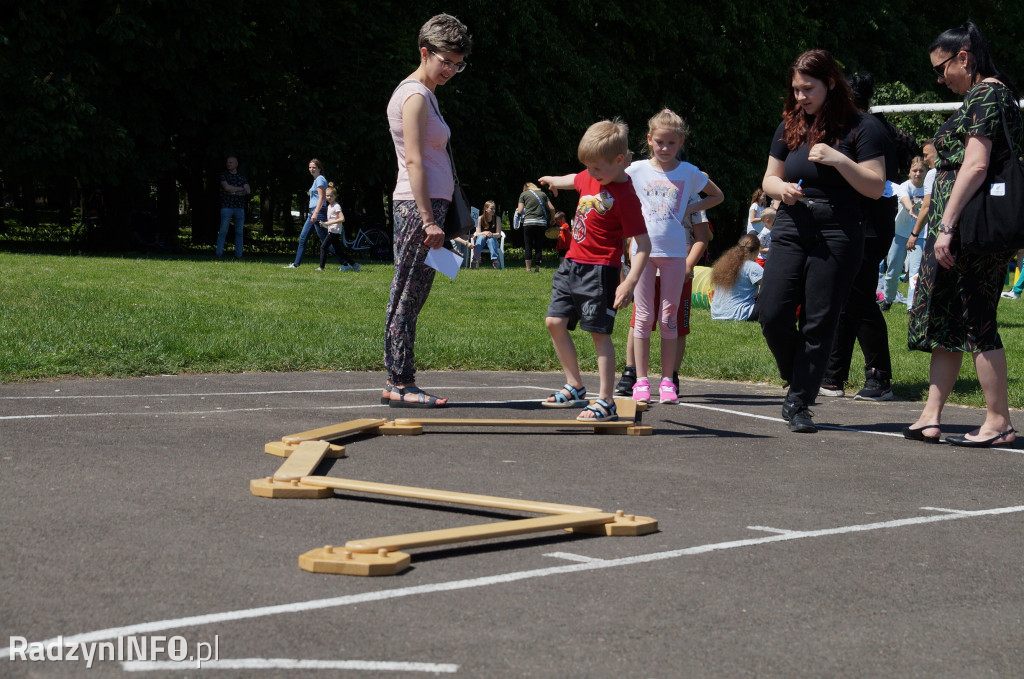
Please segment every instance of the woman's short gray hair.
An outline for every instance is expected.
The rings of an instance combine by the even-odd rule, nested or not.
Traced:
[[[419,34],[419,47],[425,47],[432,51],[441,52],[452,52],[468,58],[472,47],[472,39],[466,26],[454,16],[447,14],[439,14],[428,20],[421,28]]]

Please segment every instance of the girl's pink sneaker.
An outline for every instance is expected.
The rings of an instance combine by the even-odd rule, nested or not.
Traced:
[[[678,404],[678,396],[673,382],[668,378],[663,378],[659,387],[659,394],[660,402],[666,404]]]
[[[649,404],[651,399],[651,392],[649,380],[645,378],[637,380],[633,387],[632,397],[635,401]]]

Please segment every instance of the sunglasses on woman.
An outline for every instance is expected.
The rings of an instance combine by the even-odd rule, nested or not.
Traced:
[[[959,51],[954,54],[945,60],[938,64],[933,67],[938,76],[944,78],[945,76],[946,64],[957,56],[959,55]],[[960,51],[969,52],[969,50],[960,50]]]

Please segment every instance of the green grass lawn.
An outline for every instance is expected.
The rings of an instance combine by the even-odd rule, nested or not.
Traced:
[[[382,370],[383,317],[393,271],[389,264],[365,264],[359,273],[317,272],[311,259],[296,270],[283,269],[286,259],[215,264],[211,258],[132,258],[0,253],[3,282],[0,312],[0,381],[76,376],[92,377],[211,372],[330,370]],[[535,276],[511,264],[507,270],[462,270],[454,282],[439,275],[419,321],[416,349],[418,370],[559,371],[543,319],[550,293],[551,268]],[[705,308],[694,311],[683,374],[690,377],[781,384],[757,324],[713,321]],[[906,350],[907,316],[905,307],[897,304],[887,313],[897,396],[920,400],[927,391],[928,354]],[[1000,323],[1010,365],[1010,404],[1015,408],[1024,404],[1024,368],[1018,360],[1024,341],[1024,301],[1004,300],[1000,306]],[[954,392],[953,401],[978,407],[984,403],[968,358]],[[597,371],[593,345],[587,333],[576,333],[583,370]],[[628,323],[622,313],[614,335],[621,365]],[[860,387],[864,362],[857,351],[851,373],[854,391]]]

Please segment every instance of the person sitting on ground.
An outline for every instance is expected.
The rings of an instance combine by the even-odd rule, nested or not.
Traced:
[[[757,235],[760,245],[758,255],[755,262],[763,268],[765,265],[770,253],[771,233],[771,229],[774,223],[777,213],[775,209],[769,207],[764,209],[761,216],[762,224],[762,231]]]
[[[760,251],[761,243],[757,235],[753,233],[748,233],[741,236],[737,244],[721,255],[712,267],[711,280],[714,290],[711,306],[711,316],[713,320],[748,321],[757,321],[755,302],[764,270],[754,261]],[[768,230],[768,225],[765,221],[762,233]]]

